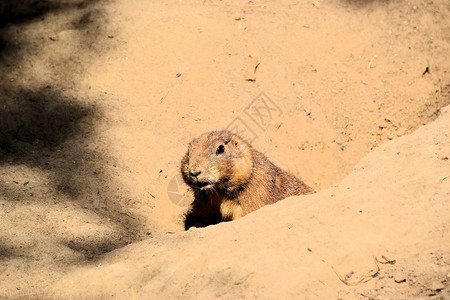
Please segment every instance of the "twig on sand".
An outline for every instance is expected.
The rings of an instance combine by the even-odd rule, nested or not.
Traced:
[[[160,98],[160,103],[162,103],[166,97],[167,97],[173,86],[173,84],[171,84],[168,88],[167,92]]]
[[[353,282],[349,282],[349,277],[347,276],[343,277],[337,273],[337,272],[333,266],[331,266],[332,270],[333,270],[340,280],[340,281],[349,286],[354,286],[367,281],[376,276],[380,270],[378,263],[378,261],[374,255],[374,261],[376,266],[376,270],[370,270],[369,273],[363,276],[359,279]]]
[[[135,300],[135,296],[134,289],[131,285],[130,289],[131,291],[132,300]]]
[[[395,264],[396,262],[396,260],[391,260],[384,256],[381,256],[381,258],[385,260],[384,262],[380,261],[376,258],[375,258],[379,263],[384,264]]]
[[[252,74],[249,74],[248,79],[247,77],[246,81],[252,81],[252,82],[256,81],[256,71],[261,62],[260,57],[255,57],[253,60],[253,70]]]
[[[378,55],[374,55],[371,59],[369,63],[368,62],[368,67],[366,68],[370,69],[374,60],[377,56]]]

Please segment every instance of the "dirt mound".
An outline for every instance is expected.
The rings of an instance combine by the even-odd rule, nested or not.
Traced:
[[[206,298],[219,297],[234,298],[248,296],[253,297],[284,298],[302,295],[320,298],[345,297],[361,294],[371,298],[401,298],[441,294],[450,295],[448,287],[448,250],[449,228],[450,167],[448,161],[450,145],[450,106],[437,121],[418,130],[413,134],[382,145],[361,160],[350,175],[340,183],[313,195],[292,197],[257,211],[239,220],[177,234],[171,237],[150,239],[123,248],[107,255],[93,266],[72,271],[61,281],[52,288],[49,294],[57,298],[128,297],[133,293],[140,299],[152,295],[181,298]]]
[[[0,4],[0,229],[0,298],[37,298],[166,295],[184,297],[197,295],[233,297],[241,295],[304,296],[372,297],[381,296],[396,298],[448,293],[448,264],[444,242],[448,237],[448,172],[448,112],[429,125],[450,102],[449,46],[450,8],[447,1],[346,1],[273,3],[269,1],[171,1],[167,2],[79,0],[5,1]],[[203,132],[223,128],[239,131],[261,152],[320,192],[316,195],[283,201],[232,223],[184,233],[180,216],[192,198],[179,178],[179,163],[189,141]]]

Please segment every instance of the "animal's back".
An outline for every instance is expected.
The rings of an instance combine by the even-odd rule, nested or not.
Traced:
[[[290,173],[280,168],[274,164],[263,154],[256,150],[254,150],[252,155],[255,167],[253,175],[249,182],[248,186],[239,198],[242,207],[245,215],[265,205],[274,203],[287,197],[297,195],[310,194],[315,191],[298,178]]]

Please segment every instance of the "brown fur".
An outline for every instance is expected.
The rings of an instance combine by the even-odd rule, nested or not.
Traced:
[[[308,186],[295,176],[277,167],[262,154],[256,150],[248,143],[240,137],[228,131],[214,131],[203,134],[189,144],[189,148],[181,162],[181,172],[184,180],[192,189],[194,193],[194,200],[186,216],[185,223],[186,230],[193,226],[202,227],[221,222],[234,220],[266,205],[274,203],[289,196],[314,193],[313,189]]]

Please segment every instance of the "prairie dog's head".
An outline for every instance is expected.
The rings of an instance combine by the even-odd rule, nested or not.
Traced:
[[[251,146],[240,137],[228,131],[213,131],[201,135],[190,143],[187,151],[181,162],[181,172],[184,180],[188,185],[194,189],[208,190],[209,189],[222,189],[231,192],[249,180],[252,173],[253,166]]]

